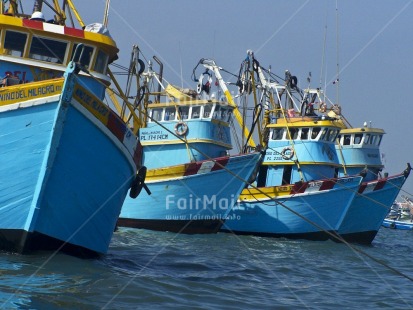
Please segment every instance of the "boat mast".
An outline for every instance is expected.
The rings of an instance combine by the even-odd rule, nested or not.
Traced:
[[[106,0],[105,9],[103,21],[103,26],[107,28],[108,22],[109,9],[110,5],[110,0]]]
[[[36,12],[40,12],[42,11],[43,1],[44,0],[35,0],[34,3],[34,4],[33,8],[32,13]]]
[[[72,1],[73,0],[65,0],[74,14],[79,23],[82,28],[85,28],[85,24],[83,22]]]

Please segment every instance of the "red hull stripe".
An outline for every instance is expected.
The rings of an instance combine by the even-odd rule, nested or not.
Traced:
[[[379,180],[376,185],[374,189],[374,191],[382,189],[384,187],[386,183],[387,179],[382,179],[384,180]]]
[[[321,191],[324,190],[328,190],[333,188],[335,184],[335,181],[333,180],[327,180],[322,182],[324,183],[321,185],[319,190]]]
[[[212,167],[211,171],[214,171],[223,169],[222,166],[226,166],[229,160],[229,157],[225,157],[223,158],[217,159],[214,166]]]
[[[362,183],[359,188],[358,192],[359,194],[363,193],[367,186],[367,183]]]
[[[61,34],[63,34],[80,38],[84,38],[85,37],[84,32],[83,30],[64,26],[56,25],[50,26],[53,24],[50,24],[44,23],[40,21],[36,21],[27,19],[23,19],[22,21],[22,25],[27,28],[46,31]],[[46,26],[43,25],[46,24]]]
[[[213,161],[208,161],[210,160],[200,162],[190,163],[185,165],[185,171],[184,176],[206,173],[224,169],[221,167],[225,167],[229,161],[229,157],[223,157],[217,159]]]
[[[304,193],[308,186],[308,182],[299,182],[295,183],[291,190],[290,194],[293,194]]]

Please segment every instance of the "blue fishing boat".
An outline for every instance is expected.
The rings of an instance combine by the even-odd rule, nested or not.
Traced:
[[[261,156],[259,152],[229,156],[228,152],[232,147],[230,125],[233,115],[241,117],[218,71],[209,71],[208,66],[215,64],[202,59],[200,63],[208,69],[197,81],[197,90],[183,89],[169,84],[165,87],[160,83],[161,91],[155,86],[154,90],[137,91],[146,95],[143,101],[144,109],[142,116],[143,123],[139,133],[143,149],[143,161],[148,170],[146,174],[146,183],[151,191],[151,195],[144,193],[139,197],[139,204],[129,197],[125,200],[118,222],[119,226],[185,233],[214,233],[218,231],[248,180],[253,173]],[[153,80],[162,82],[161,73],[156,74],[150,66],[147,72],[142,72],[140,77],[144,80],[140,85],[151,85]],[[213,92],[212,77],[215,72],[223,96],[219,97],[217,92]]]
[[[406,196],[402,195],[402,201],[395,201],[392,206],[389,213],[383,221],[382,226],[387,228],[405,230],[413,230],[413,200]]]
[[[284,85],[276,81],[270,82],[251,52],[243,65],[244,70],[238,83],[244,89],[249,88],[251,83],[260,83],[259,87],[251,87],[264,92],[253,96],[261,98],[260,105],[265,107],[262,139],[261,141],[266,150],[265,156],[259,170],[255,186],[244,189],[237,204],[231,211],[221,231],[245,234],[317,240],[328,240],[330,233],[337,231],[361,183],[362,176],[337,178],[338,160],[335,148],[335,140],[342,127],[342,123],[339,117],[330,117],[326,115],[322,104],[313,104],[300,110],[304,103],[311,100],[314,95],[309,92],[305,93],[307,97],[301,97],[302,92],[298,89],[296,77],[287,72]],[[296,103],[295,96],[299,96],[300,102]],[[255,79],[255,71],[259,77]]]
[[[111,83],[107,74],[108,64],[117,58],[118,49],[104,27],[86,26],[82,29],[65,26],[65,11],[54,0],[54,19],[46,23],[41,1],[36,1],[32,16],[23,14],[16,1],[10,1],[6,11],[4,0],[0,5],[1,44],[0,55],[0,67],[4,76],[0,90],[0,199],[0,249],[22,253],[40,250],[55,250],[88,257],[106,253],[124,200],[132,183],[137,188],[142,184],[136,181],[136,173],[141,164],[141,148],[136,136],[122,119],[103,101],[106,87]]]
[[[401,174],[391,176],[385,175],[383,177],[381,172],[384,166],[381,160],[380,145],[384,134],[384,130],[377,128],[372,128],[365,123],[363,127],[353,128],[344,128],[341,130],[337,140],[336,148],[341,165],[339,169],[339,175],[355,174],[365,170],[366,175],[361,186],[350,207],[338,231],[339,235],[348,242],[355,242],[363,244],[370,244],[374,239],[391,207],[410,173],[411,170],[410,163]]]

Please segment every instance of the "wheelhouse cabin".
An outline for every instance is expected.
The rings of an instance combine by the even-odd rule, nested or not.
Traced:
[[[339,170],[339,175],[350,175],[360,173],[362,170],[367,169],[367,174],[364,181],[369,181],[377,179],[379,174],[384,166],[381,159],[380,147],[382,138],[385,133],[383,129],[366,127],[367,126],[360,128],[342,129],[337,139],[338,143],[336,147],[341,166]]]
[[[231,142],[230,123],[232,119],[233,108],[224,101],[214,100],[191,99],[159,103],[151,103],[147,105],[146,112],[147,110],[146,126],[140,129],[140,140],[144,148],[145,165],[152,168],[172,165],[194,161],[198,161],[217,157],[226,156],[232,147]]]
[[[71,60],[77,46],[83,43],[83,49],[79,61],[82,65],[93,77],[81,73],[81,79],[85,86],[101,99],[104,97],[105,85],[110,84],[110,79],[107,75],[108,64],[117,59],[118,48],[106,30],[99,24],[94,24],[87,26],[83,29],[72,28],[50,22],[34,20],[24,16],[10,16],[6,14],[0,14],[0,42],[1,86],[5,86],[36,81],[58,78],[62,76],[66,67]]]
[[[341,123],[334,118],[326,117],[285,117],[267,125],[266,127],[269,131],[268,148],[257,181],[259,186],[272,186],[292,184],[299,181],[309,181],[336,177],[339,165],[339,163],[335,149],[335,142],[341,128]]]

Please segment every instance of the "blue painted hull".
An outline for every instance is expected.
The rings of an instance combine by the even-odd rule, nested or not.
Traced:
[[[296,238],[314,240],[327,240],[329,236],[325,231],[332,232],[337,231],[357,191],[361,181],[361,177],[354,177],[345,182],[329,190],[317,191],[309,191],[304,193],[285,196],[279,198],[252,201],[239,201],[237,205],[233,208],[223,226],[222,231],[231,232],[238,234],[245,234],[278,237]]]
[[[119,226],[185,233],[214,233],[218,231],[229,212],[231,208],[236,202],[240,193],[245,186],[244,180],[248,180],[256,166],[260,156],[257,152],[248,155],[230,156],[224,169],[198,174],[157,181],[148,181],[147,184],[152,193],[149,197],[145,192],[139,198],[139,204],[128,196],[125,200],[118,223]],[[241,179],[237,178],[232,174],[238,175]]]
[[[386,219],[382,222],[382,226],[387,228],[405,230],[413,230],[413,222],[409,221],[411,220],[406,221],[402,221]]]
[[[27,102],[1,107],[0,112],[0,160],[2,164],[0,169],[0,245],[2,249],[25,253],[35,250],[62,250],[76,255],[87,256],[106,253],[125,197],[136,172],[136,165],[130,152],[114,134],[68,92],[63,91],[61,95],[39,98]]]
[[[376,181],[362,184],[361,189],[365,188],[363,192],[356,195],[337,233],[344,239],[349,242],[355,242],[365,244],[370,244],[375,237],[389,211],[406,179],[405,175],[399,175],[386,179],[383,187],[379,189],[375,189],[380,185],[380,181]]]

